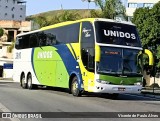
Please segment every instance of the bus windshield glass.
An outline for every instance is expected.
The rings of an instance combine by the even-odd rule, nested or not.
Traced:
[[[138,57],[139,50],[129,49],[123,48],[119,48],[109,47],[101,46],[101,57],[100,61],[97,66],[97,72],[101,74],[110,74],[117,75],[134,76],[141,76],[141,69],[139,65],[138,67],[138,63],[139,63],[137,59]]]
[[[97,43],[109,44],[120,45],[136,47],[141,47],[141,45],[139,37],[135,26],[131,25],[124,24],[120,23],[108,22],[100,21],[96,21],[95,24],[96,31]]]

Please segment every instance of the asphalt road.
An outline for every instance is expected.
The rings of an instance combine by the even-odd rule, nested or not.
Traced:
[[[127,94],[125,95],[121,95],[116,99],[111,99],[110,97],[97,94],[91,94],[91,93],[83,95],[82,97],[74,97],[66,91],[62,89],[48,89],[42,88],[33,90],[23,89],[20,87],[18,83],[0,82],[0,112],[6,112],[10,111],[13,112],[21,112],[19,113],[26,112],[60,112],[64,114],[65,113],[74,112],[121,112],[119,113],[125,112],[129,112],[129,114],[133,113],[134,112],[160,112],[160,98],[154,98],[141,95],[131,95]],[[61,121],[67,121],[65,120],[72,121],[76,120],[81,121],[93,121],[91,120],[100,121],[108,121],[106,120],[113,121],[117,120],[120,121],[133,121],[135,118],[102,118],[96,117],[98,118],[84,118],[82,113],[82,115],[83,116],[79,118],[61,118],[33,119],[10,119],[13,121],[52,121],[56,120]],[[143,121],[149,121],[156,120],[158,121],[160,117],[158,118],[136,118],[137,119],[135,120]],[[8,121],[8,119],[0,119],[0,121]],[[50,115],[61,115],[59,114],[53,113]],[[108,115],[114,115],[114,113],[112,113]],[[71,117],[75,115],[69,114]],[[94,114],[93,113],[93,117],[96,115]],[[77,115],[81,115],[81,114],[75,114]],[[92,114],[90,114],[91,116],[92,117]],[[106,114],[103,115],[107,115],[107,113]]]

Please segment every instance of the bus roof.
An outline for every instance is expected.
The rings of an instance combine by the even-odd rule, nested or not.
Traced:
[[[125,21],[120,21],[111,19],[101,18],[85,18],[83,19],[78,20],[74,21],[71,21],[63,22],[48,26],[40,28],[40,29],[25,33],[18,34],[17,37],[20,36],[29,34],[41,31],[50,29],[59,27],[67,25],[76,23],[84,21],[91,21],[92,22],[97,21],[101,21],[112,22],[125,24],[135,26],[133,23]]]
[[[111,19],[99,18],[85,18],[83,19],[82,19],[74,21],[69,21],[56,24],[44,27],[43,27],[39,30],[45,30],[58,27],[67,25],[79,22],[86,21],[92,21],[90,22],[97,21],[103,21],[110,22],[121,23],[135,26],[133,23],[125,21],[120,21]]]

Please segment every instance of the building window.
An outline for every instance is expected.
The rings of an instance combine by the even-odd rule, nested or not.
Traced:
[[[14,14],[12,14],[12,18],[14,18]]]
[[[7,13],[5,13],[5,18],[7,15]]]
[[[20,15],[20,18],[22,18],[22,15]]]
[[[128,8],[137,8],[137,3],[128,3]]]
[[[14,8],[13,6],[11,10],[14,11],[15,7]]]
[[[140,8],[142,8],[144,5],[144,3],[138,3],[137,7]]]
[[[20,10],[23,10],[23,8],[20,8]]]
[[[5,8],[8,8],[8,6],[5,6]]]
[[[144,7],[147,7],[152,8],[153,7],[153,3],[144,3]]]

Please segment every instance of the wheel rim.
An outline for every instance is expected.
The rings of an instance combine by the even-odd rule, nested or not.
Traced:
[[[76,80],[74,83],[73,81],[72,88],[72,93],[75,94],[76,94],[78,88],[78,84]]]
[[[21,81],[21,86],[23,87],[27,86],[25,84],[25,78],[23,77]]]
[[[28,78],[28,82],[27,82],[29,90],[31,87],[32,89],[32,82],[31,78]]]

